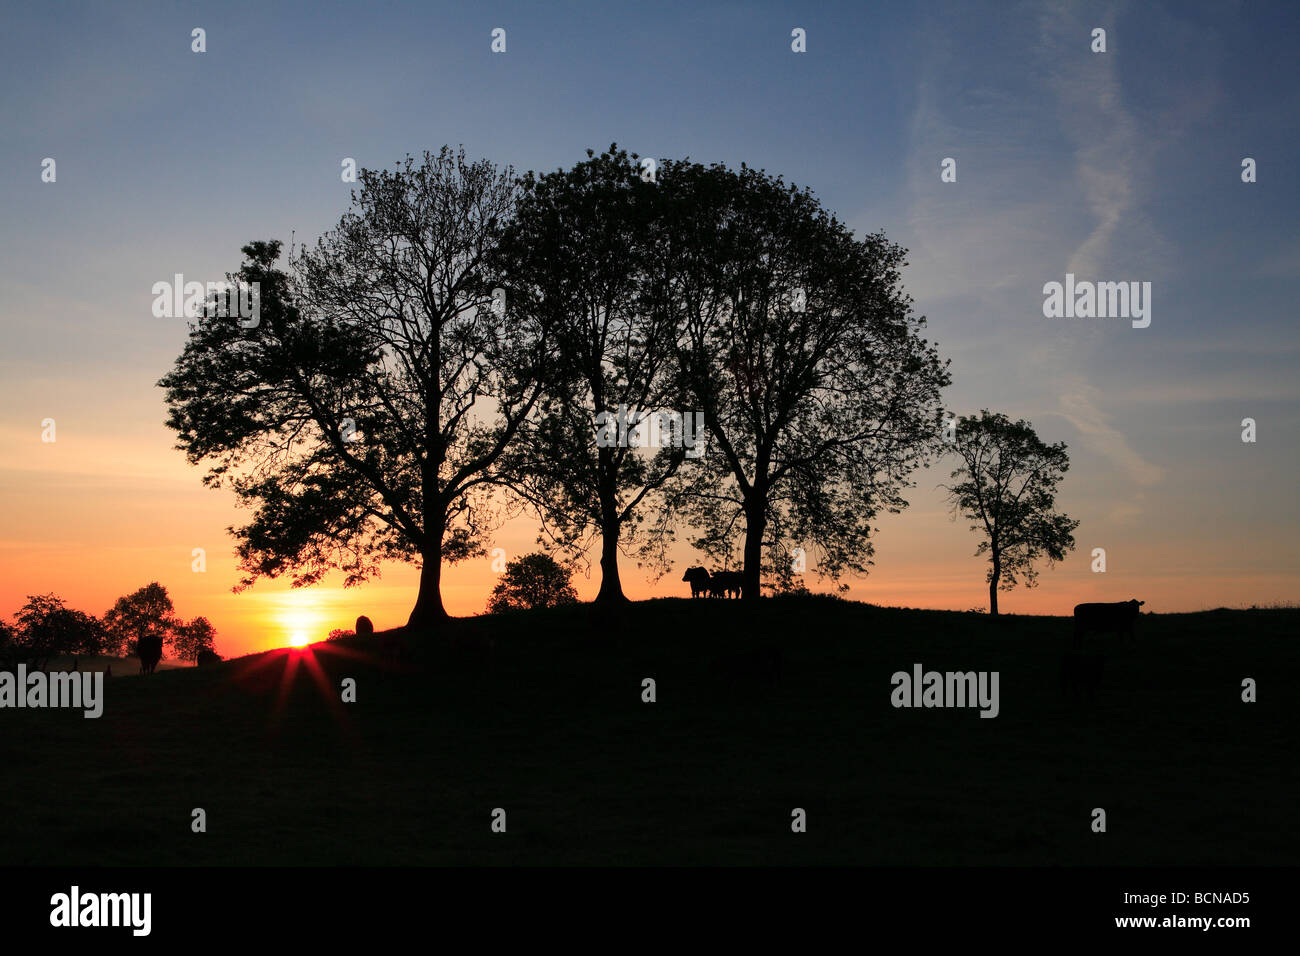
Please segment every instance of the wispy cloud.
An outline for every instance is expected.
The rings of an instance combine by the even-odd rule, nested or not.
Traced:
[[[1100,409],[1101,392],[1076,376],[1062,382],[1059,411],[1083,436],[1086,445],[1109,460],[1125,472],[1130,479],[1143,486],[1151,486],[1159,483],[1165,474],[1161,468],[1147,461],[1130,443],[1127,437],[1111,423],[1109,416]]]
[[[1147,226],[1137,201],[1140,178],[1144,175],[1138,123],[1126,108],[1118,72],[1120,57],[1115,49],[1114,8],[1100,12],[1090,9],[1086,20],[1082,6],[1062,2],[1045,7],[1040,16],[1041,39],[1040,58],[1050,78],[1050,85],[1057,99],[1061,129],[1074,145],[1075,176],[1095,220],[1094,226],[1069,259],[1067,270],[1086,277],[1094,276],[1111,261],[1111,246],[1121,227],[1128,233]],[[1095,54],[1090,48],[1092,28],[1107,29],[1107,52]]]

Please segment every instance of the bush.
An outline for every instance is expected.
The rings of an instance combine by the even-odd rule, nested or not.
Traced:
[[[509,610],[564,606],[578,604],[576,592],[570,582],[570,571],[545,553],[535,552],[509,562],[501,580],[494,588],[487,607],[488,613],[497,613]]]

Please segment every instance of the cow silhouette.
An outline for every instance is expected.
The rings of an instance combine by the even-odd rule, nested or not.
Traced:
[[[743,590],[743,573],[738,571],[717,571],[710,576],[710,592],[716,597],[731,597],[740,598]]]
[[[373,624],[367,616],[362,615],[357,618],[354,630],[355,636],[364,636],[368,637],[374,635],[374,629]]]
[[[695,566],[687,569],[681,581],[690,582],[692,598],[698,597],[702,594],[709,595],[711,576],[705,567]]]
[[[1088,631],[1112,632],[1121,637],[1126,634],[1130,639],[1134,639],[1134,625],[1140,613],[1139,609],[1145,602],[1134,599],[1126,602],[1110,603],[1087,603],[1077,605],[1074,609],[1074,638],[1077,643]]]
[[[141,636],[137,642],[137,655],[141,662],[140,674],[152,674],[161,658],[163,641],[161,636]]]

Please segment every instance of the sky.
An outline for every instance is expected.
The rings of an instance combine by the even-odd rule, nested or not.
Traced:
[[[230,527],[244,519],[228,492],[207,490],[174,444],[158,382],[184,346],[185,320],[153,317],[151,286],[178,273],[206,282],[239,268],[241,246],[255,239],[314,241],[347,211],[351,186],[339,176],[344,158],[378,169],[447,143],[517,171],[565,168],[614,142],[642,155],[761,167],[809,189],[859,235],[880,230],[910,250],[902,281],[953,371],[943,402],[959,415],[987,408],[1030,421],[1045,442],[1065,441],[1072,461],[1056,503],[1079,522],[1076,550],[1032,588],[1000,595],[1003,613],[1067,614],[1077,601],[1143,599],[1157,613],[1296,601],[1300,596],[1296,466],[1300,421],[1296,295],[1300,271],[1298,147],[1300,6],[1216,1],[1204,3],[741,3],[5,4],[0,24],[0,616],[11,618],[27,595],[51,592],[93,614],[154,579],[166,585],[182,617],[208,616],[223,654],[240,654],[348,626],[363,612],[380,628],[403,624],[415,597],[417,569],[390,564],[379,580],[346,591],[336,576],[309,590],[265,580],[239,595]],[[936,489],[952,467],[918,471],[905,513],[880,519],[873,573],[851,582],[850,597],[887,605],[967,610],[988,604],[978,540]],[[1045,317],[1043,286],[1071,274],[1080,280],[1151,282],[1149,327],[1120,318]],[[444,571],[444,599],[454,615],[480,614],[496,577],[486,557]],[[625,558],[622,579],[631,598],[686,595],[680,572],[702,559],[683,546],[671,574],[654,582]],[[512,556],[535,549],[536,523],[519,518],[491,542]],[[595,595],[599,571],[574,581],[582,598]],[[506,30],[506,52],[491,52],[493,29]],[[1256,182],[1242,182],[1242,159],[1255,159]],[[191,51],[194,28],[206,31],[206,53]],[[805,30],[806,52],[791,50],[793,29]],[[1242,441],[1244,418],[1255,420],[1255,442]],[[944,159],[955,160],[955,182],[941,180]],[[1096,28],[1105,30],[1106,52],[1092,52]],[[1105,549],[1106,571],[1095,572],[1094,548]],[[194,571],[194,548],[205,550],[206,570]]]

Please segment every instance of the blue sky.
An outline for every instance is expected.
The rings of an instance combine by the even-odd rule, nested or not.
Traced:
[[[218,507],[170,447],[157,380],[181,348],[184,323],[151,317],[149,286],[176,273],[214,279],[237,267],[239,246],[254,238],[312,239],[345,212],[350,187],[338,177],[344,156],[373,168],[446,143],[519,170],[565,167],[614,141],[644,155],[752,164],[809,187],[857,232],[881,230],[912,250],[904,282],[954,369],[947,404],[963,414],[985,406],[1033,421],[1043,439],[1067,441],[1074,462],[1060,504],[1082,522],[1077,555],[1055,572],[1060,589],[1125,599],[1145,587],[1171,609],[1297,597],[1297,281],[1300,277],[1300,184],[1294,174],[1300,95],[1295,68],[1300,6],[1284,3],[591,4],[8,4],[0,16],[0,169],[0,320],[3,326],[0,492],[12,514],[109,495],[107,481],[150,482],[184,515]],[[964,522],[953,524],[933,487],[945,471],[922,474],[910,513],[882,523],[878,572],[853,593],[879,601],[937,579],[928,562],[944,556],[951,606],[979,604],[982,583]],[[1069,272],[1086,279],[1153,283],[1152,324],[1043,318],[1042,285]],[[50,414],[83,453],[40,461],[38,421]],[[49,535],[21,521],[1,536],[9,562]],[[1088,571],[1091,546],[1112,553],[1107,577]],[[1240,442],[1241,418],[1258,420],[1258,443]],[[1258,183],[1241,183],[1241,159],[1258,161]],[[493,27],[507,30],[507,53],[489,52]],[[56,158],[57,183],[40,182],[42,158]],[[207,53],[191,53],[191,28],[206,29]],[[1090,52],[1092,28],[1107,30],[1107,53]],[[939,181],[944,157],[957,159],[957,183]],[[790,51],[792,28],[807,30],[807,53]],[[1209,584],[1229,580],[1245,582],[1229,594]]]

